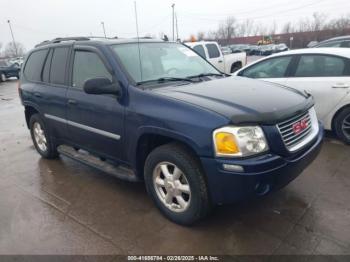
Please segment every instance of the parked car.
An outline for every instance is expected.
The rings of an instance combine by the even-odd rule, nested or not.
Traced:
[[[288,51],[289,49],[287,45],[283,43],[279,44],[274,45],[274,53],[285,52],[283,51]]]
[[[18,79],[19,79],[19,77],[20,67],[15,64],[12,64],[12,65],[5,61],[0,61],[0,82],[5,82],[8,78],[15,77]]]
[[[221,51],[223,55],[231,54],[232,52],[232,50],[228,47],[221,47]]]
[[[323,122],[325,129],[335,131],[338,137],[346,143],[350,144],[350,97],[349,93],[350,89],[350,50],[339,48],[318,48],[312,49],[304,49],[289,51],[273,55],[267,58],[255,62],[249,65],[235,73],[236,75],[251,78],[264,80],[281,84],[309,93],[314,97],[316,103],[315,108],[319,119]]]
[[[270,55],[274,53],[274,45],[272,44],[268,44],[270,45],[266,45],[260,46],[259,53],[259,55],[266,56]]]
[[[247,61],[246,54],[242,52],[242,53],[229,54],[224,56],[221,51],[217,42],[209,41],[202,41],[198,42],[189,42],[184,44],[195,50],[199,55],[208,60],[212,64],[220,71],[229,74],[231,74],[245,65]]]
[[[313,46],[312,46],[313,48],[330,47],[338,47],[349,48],[350,46],[350,36],[339,36],[341,37],[337,37],[333,38],[320,42]]]
[[[157,206],[165,216],[179,224],[190,224],[205,216],[214,205],[228,203],[252,196],[260,196],[281,188],[297,177],[306,166],[317,156],[322,144],[323,128],[319,125],[313,106],[313,100],[310,95],[274,84],[229,76],[222,73],[191,49],[179,43],[140,39],[112,39],[93,40],[82,38],[56,39],[39,45],[30,52],[23,67],[19,90],[20,97],[25,110],[25,118],[37,151],[43,158],[53,158],[61,154],[128,181],[144,181],[149,194]]]
[[[250,49],[250,45],[242,44],[237,44],[235,45],[231,45],[229,46],[231,49],[233,53],[235,53],[244,52],[249,53]]]
[[[18,67],[21,67],[23,63],[23,57],[18,57],[14,58],[12,58],[9,60],[9,64],[11,65],[14,65]]]
[[[251,55],[257,55],[259,54],[259,50],[260,46],[256,45],[250,45],[250,49],[248,53],[246,54]]]

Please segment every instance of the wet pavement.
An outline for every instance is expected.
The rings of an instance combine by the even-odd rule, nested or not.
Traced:
[[[217,208],[210,217],[192,227],[184,227],[173,224],[164,218],[151,202],[142,184],[127,183],[63,157],[56,160],[43,160],[36,152],[25,124],[23,109],[17,95],[16,80],[0,84],[0,254],[247,254],[350,254],[350,148],[331,138],[327,138],[321,153],[314,163],[294,181],[282,190],[263,198],[234,205]]]

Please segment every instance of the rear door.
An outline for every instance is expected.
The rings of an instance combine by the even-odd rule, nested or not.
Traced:
[[[225,72],[225,66],[223,58],[217,44],[213,43],[206,43],[205,46],[207,50],[208,57],[208,61],[214,65],[219,71],[224,72]]]
[[[72,69],[71,85],[67,93],[67,125],[70,141],[80,147],[99,154],[108,156],[117,159],[122,159],[123,153],[122,149],[124,117],[124,106],[120,104],[116,96],[112,95],[95,95],[85,93],[83,89],[84,82],[88,79],[99,77],[106,77],[112,81],[116,81],[114,78],[113,73],[107,61],[99,50],[93,47],[76,47],[73,54]]]
[[[57,46],[46,51],[46,57],[42,69],[36,68],[39,80],[36,82],[34,95],[37,102],[40,106],[41,111],[44,115],[53,135],[58,138],[63,138],[66,134],[66,126],[65,122],[66,112],[66,103],[67,81],[67,64],[69,53],[71,49],[71,46]],[[26,72],[26,68],[24,72]]]
[[[348,94],[350,85],[349,60],[345,58],[337,56],[318,54],[306,54],[300,56],[291,77],[286,80],[286,84],[301,91],[306,91],[314,97],[315,101],[315,108],[319,119],[323,121],[330,111],[335,108],[338,103]]]
[[[237,74],[237,75],[246,77],[282,84],[286,84],[286,77],[288,76],[293,60],[293,56],[289,55],[290,56],[281,56],[269,58],[257,63],[247,67],[247,68]]]

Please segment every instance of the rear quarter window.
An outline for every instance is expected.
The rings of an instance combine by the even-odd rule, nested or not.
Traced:
[[[40,50],[32,52],[29,56],[26,63],[24,70],[24,75],[27,80],[38,82],[36,81],[41,81],[41,74],[43,66],[48,50],[49,49],[42,49],[44,50]]]

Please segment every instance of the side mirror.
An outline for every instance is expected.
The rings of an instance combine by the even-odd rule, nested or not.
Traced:
[[[99,78],[94,78],[86,80],[83,87],[85,93],[90,94],[111,94],[119,96],[121,95],[121,89],[118,83],[112,83],[108,78],[102,77],[97,77]]]

